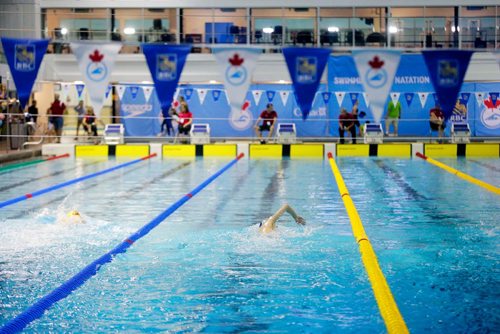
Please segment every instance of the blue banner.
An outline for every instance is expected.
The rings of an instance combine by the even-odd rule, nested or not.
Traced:
[[[191,88],[185,88],[183,91],[183,95],[185,96],[186,100],[186,101],[190,101],[192,97],[193,93],[193,89]]]
[[[217,102],[220,98],[221,94],[221,90],[220,90],[215,89],[211,91],[212,93],[212,97],[215,102]]]
[[[276,92],[274,91],[268,90],[270,91],[266,91],[266,95],[268,100],[268,102],[273,102]]]
[[[358,100],[359,94],[354,92],[353,92],[349,93],[349,94],[351,101],[351,102],[354,106]]]
[[[317,91],[330,53],[330,49],[312,48],[284,48],[283,52],[292,81],[296,100],[302,112],[303,120],[307,119],[312,106],[315,95]]]
[[[161,111],[160,104],[154,93],[151,98],[147,102],[143,90],[138,86],[128,86],[128,89],[125,89],[123,96],[120,102],[120,116],[125,129],[125,136],[140,137],[154,136],[160,132],[161,122],[162,120],[160,115]]]
[[[460,103],[467,105],[470,99],[470,95],[472,94],[468,93],[461,93],[460,98]]]
[[[459,92],[462,86],[463,80],[469,64],[473,51],[459,50],[434,50],[430,51],[424,50],[422,53],[435,91],[438,96],[438,99],[444,113],[445,119],[451,117]]]
[[[83,84],[76,84],[75,87],[77,91],[78,97],[79,98],[83,97],[82,96],[83,91],[85,87],[85,85]]]
[[[496,102],[498,98],[499,94],[498,92],[490,92],[489,95],[494,106],[495,104],[496,106]]]
[[[16,87],[19,101],[23,110],[28,102],[31,94],[32,89],[38,73],[40,65],[46,52],[49,40],[45,39],[41,40],[36,39],[18,39],[1,37],[1,39],[5,56],[9,65],[10,71]]]
[[[142,48],[155,85],[158,98],[161,104],[162,109],[168,110],[173,100],[174,96],[187,56],[192,48],[187,45],[174,45],[152,44],[142,44]]]
[[[323,100],[326,106],[327,104],[328,106],[328,103],[331,97],[331,93],[327,92],[323,92],[322,94]]]
[[[403,94],[405,95],[405,99],[407,103],[407,106],[410,107],[412,103],[414,97],[414,93],[411,92]]]

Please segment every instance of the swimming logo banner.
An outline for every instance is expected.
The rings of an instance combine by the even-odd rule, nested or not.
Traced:
[[[396,50],[373,49],[371,50],[354,50],[352,54],[363,87],[368,96],[370,103],[370,108],[374,117],[375,123],[380,123],[383,114],[386,101],[393,84],[394,79],[400,60],[401,52]]]
[[[17,91],[19,101],[23,110],[29,100],[31,92],[39,70],[40,65],[46,52],[49,40],[45,39],[41,40],[37,39],[18,39],[1,37],[1,39],[5,56],[9,65],[10,72],[13,78]]]
[[[444,112],[445,119],[449,119],[451,115],[464,79],[473,51],[459,50],[433,50],[431,51],[422,51],[423,56],[428,69],[429,75],[440,104]]]
[[[72,42],[71,48],[77,60],[90,100],[90,104],[94,109],[95,114],[99,117],[104,103],[106,91],[109,84],[111,74],[115,63],[116,57],[122,46],[121,43]]]
[[[175,92],[188,55],[192,47],[188,45],[175,45],[153,44],[142,44],[142,48],[156,89],[157,96],[163,110],[168,110],[172,104]]]
[[[292,81],[292,85],[294,89],[294,93],[297,103],[301,110],[303,120],[307,119],[310,111],[324,71],[330,53],[330,49],[312,48],[297,48],[291,47],[289,48],[284,48],[283,52]]]

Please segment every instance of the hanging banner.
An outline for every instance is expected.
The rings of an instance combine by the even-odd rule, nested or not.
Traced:
[[[352,53],[361,82],[365,91],[368,95],[370,100],[370,107],[376,123],[380,123],[384,110],[385,103],[392,87],[397,68],[401,57],[401,52],[396,50],[375,49],[369,50],[354,50]]]
[[[467,105],[470,99],[470,97],[471,93],[461,93],[460,96],[461,103]]]
[[[450,117],[456,102],[458,94],[461,88],[465,74],[467,70],[473,51],[461,50],[434,50],[430,51],[424,50],[422,53],[427,66],[430,78],[446,119]]]
[[[61,83],[60,98],[61,101],[65,101],[66,102],[70,95],[70,91],[71,85],[70,83]]]
[[[136,99],[137,97],[137,95],[139,91],[139,87],[137,86],[129,86],[129,88],[131,95],[132,99]]]
[[[112,85],[108,85],[105,95],[106,100],[108,98],[110,93],[112,89]]]
[[[397,104],[399,101],[400,93],[398,92],[393,92],[390,94],[391,98],[391,99],[394,105],[398,105]]]
[[[115,63],[116,57],[123,44],[114,42],[110,43],[100,43],[93,41],[91,42],[71,42],[71,48],[77,60],[90,100],[90,104],[94,109],[95,114],[99,117],[104,103],[105,93],[109,83],[111,74]]]
[[[191,88],[186,88],[183,90],[183,94],[186,100],[186,101],[190,101],[192,97],[193,93],[193,89]]]
[[[309,113],[326,65],[330,51],[329,49],[313,48],[297,48],[291,47],[282,49],[292,81],[296,100],[302,112],[303,120],[307,119]]]
[[[121,85],[116,85],[117,93],[120,101],[121,100],[122,100],[126,87],[127,86]]]
[[[175,45],[153,44],[142,44],[142,49],[146,59],[155,87],[157,96],[160,102],[162,110],[168,110],[173,102],[177,86],[188,55],[192,47],[188,45]]]
[[[355,92],[353,92],[349,93],[349,94],[351,101],[352,105],[354,106],[358,100],[359,98],[359,93]]]
[[[286,91],[279,91],[279,94],[281,98],[282,104],[283,102],[283,106],[286,106],[288,99],[290,91],[284,90]]]
[[[78,98],[81,99],[82,97],[82,96],[85,86],[84,84],[75,84],[75,88],[77,92]]]
[[[231,107],[241,111],[248,90],[252,80],[252,76],[258,59],[262,52],[262,48],[244,47],[216,47],[212,49],[221,72],[223,76],[224,85]]]
[[[499,95],[499,92],[490,92],[489,95],[493,105],[496,106]]]
[[[485,98],[486,94],[482,92],[475,92],[476,101],[478,105],[479,106],[483,105],[483,102]]]
[[[410,93],[412,92],[408,93],[405,93],[405,98],[407,105],[407,106],[411,106],[414,96],[414,93]]]
[[[337,99],[338,105],[341,106],[342,104],[346,93],[344,92],[336,92],[335,94]]]
[[[429,93],[425,92],[422,92],[418,93],[418,94],[421,104],[422,108],[424,108],[425,104],[426,104]]]
[[[220,99],[221,94],[221,90],[220,90],[215,89],[211,91],[213,100],[216,102]]]
[[[327,104],[328,106],[329,99],[330,101],[331,93],[327,92],[323,92],[322,94],[323,100],[326,106]]]
[[[269,103],[273,102],[276,92],[274,91],[268,90],[267,92],[266,90],[266,95]]]
[[[151,86],[142,86],[143,94],[144,92],[145,101],[148,102],[153,92],[153,87]]]
[[[160,133],[161,116],[161,109],[157,99],[151,99],[148,101],[143,93],[144,91],[141,87],[133,86],[123,86],[125,88],[119,106],[121,121],[124,125],[125,129],[125,136],[130,137],[143,137],[154,136]],[[135,91],[135,97],[133,94]]]
[[[22,110],[24,110],[27,103],[28,103],[41,63],[46,52],[49,40],[45,39],[41,40],[37,39],[18,39],[2,37],[1,39],[5,56],[9,65],[10,72],[16,87],[18,97]]]
[[[253,90],[252,93],[254,100],[254,104],[257,105],[259,104],[261,97],[264,92],[263,90]]]
[[[207,90],[205,89],[197,89],[197,91],[199,99],[201,105],[203,105],[207,92]]]

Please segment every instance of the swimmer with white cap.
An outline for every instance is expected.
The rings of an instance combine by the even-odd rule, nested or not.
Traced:
[[[307,224],[306,223],[305,219],[297,214],[288,204],[284,204],[276,213],[264,221],[260,223],[259,228],[260,233],[270,233],[276,229],[276,221],[286,212],[290,214],[293,217],[297,224],[303,225]]]

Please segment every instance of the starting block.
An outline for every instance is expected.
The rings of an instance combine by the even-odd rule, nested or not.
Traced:
[[[383,143],[383,130],[381,124],[374,124],[368,123],[370,124],[365,124],[363,137],[364,135],[364,143],[367,144],[379,144]]]
[[[210,143],[210,128],[209,124],[193,124],[191,129],[190,132],[190,138],[191,144],[206,144]]]
[[[454,143],[469,143],[470,141],[470,129],[468,123],[452,123],[451,132],[451,142]]]
[[[296,142],[296,128],[294,123],[280,123],[278,124],[277,133],[277,142],[283,144],[292,144]]]
[[[103,135],[104,143],[107,144],[112,145],[123,144],[124,142],[124,129],[123,124],[106,124],[104,131],[104,137]]]

